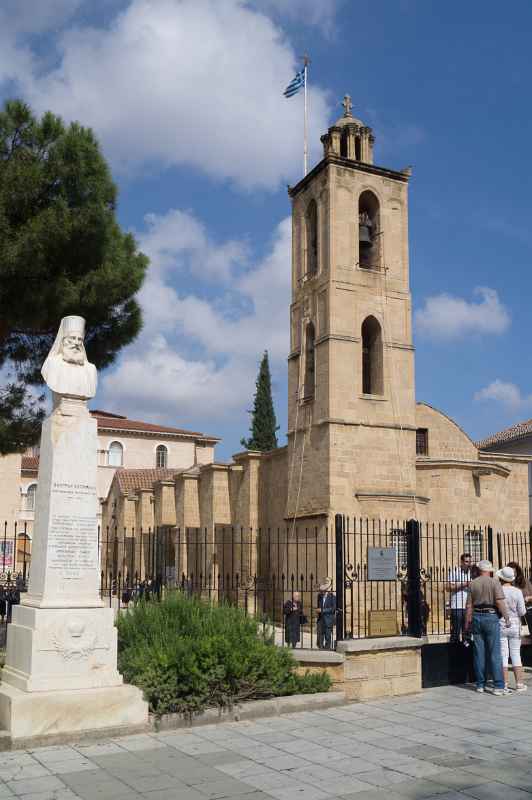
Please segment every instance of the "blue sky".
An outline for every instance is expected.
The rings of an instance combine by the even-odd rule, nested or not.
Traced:
[[[221,435],[218,458],[228,459],[247,430],[258,362],[265,347],[270,351],[281,444],[286,427],[290,236],[287,185],[301,178],[302,121],[300,96],[285,101],[281,92],[293,76],[301,53],[310,52],[312,163],[320,157],[319,136],[341,112],[340,101],[346,91],[352,95],[355,114],[375,129],[377,164],[394,168],[414,166],[410,189],[410,261],[415,320],[417,397],[447,412],[475,439],[532,416],[529,346],[532,230],[530,225],[532,113],[530,103],[532,4],[515,0],[505,12],[495,1],[435,4],[417,0],[337,0],[39,0],[0,0],[0,96],[23,96],[37,111],[50,110],[95,128],[120,189],[119,216],[123,226],[133,231],[153,264],[140,296],[146,325],[140,337],[101,378],[96,405],[132,416]]]

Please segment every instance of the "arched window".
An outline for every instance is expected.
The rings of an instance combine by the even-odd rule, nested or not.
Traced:
[[[109,466],[119,467],[123,465],[123,447],[121,443],[116,441],[114,441],[110,444],[109,449],[108,462]]]
[[[380,221],[379,202],[376,196],[371,191],[367,190],[361,193],[359,200],[358,213],[359,235],[359,254],[358,263],[361,268],[378,270],[381,268],[380,247]]]
[[[304,393],[304,398],[306,399],[314,397],[315,385],[315,328],[311,321],[306,327],[305,336],[305,364]]]
[[[313,198],[308,205],[305,218],[306,254],[306,274],[309,276],[315,275],[318,270],[318,230],[317,207],[316,201]]]
[[[159,445],[156,449],[156,468],[166,468],[168,459],[168,451],[167,447],[163,445]]]
[[[380,395],[384,394],[383,385],[383,357],[382,334],[380,324],[373,316],[369,316],[364,321],[362,325],[362,390],[363,394]]]
[[[35,502],[36,496],[37,484],[31,484],[27,489],[25,506],[27,511],[35,511]]]
[[[347,158],[348,156],[348,132],[345,128],[341,135],[340,144],[340,156]]]

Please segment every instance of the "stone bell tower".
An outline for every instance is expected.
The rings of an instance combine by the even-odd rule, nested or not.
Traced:
[[[352,115],[350,97],[344,97],[344,114],[322,137],[324,158],[289,192],[293,205],[291,339],[289,362],[289,485],[286,515],[310,521],[336,513],[403,518],[411,514],[415,495],[415,396],[408,252],[408,216],[407,193],[410,170],[397,171],[373,165],[373,131]]]

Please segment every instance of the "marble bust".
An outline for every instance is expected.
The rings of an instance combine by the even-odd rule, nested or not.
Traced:
[[[84,346],[85,320],[78,316],[67,316],[62,319],[55,341],[43,365],[41,373],[48,387],[57,395],[86,400],[95,396],[97,385],[97,372],[95,367],[92,363],[88,362]]]

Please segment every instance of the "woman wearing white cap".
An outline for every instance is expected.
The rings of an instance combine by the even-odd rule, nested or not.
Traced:
[[[520,651],[521,647],[521,617],[525,615],[526,609],[522,591],[516,587],[512,585],[516,577],[515,571],[511,566],[506,566],[495,573],[501,582],[511,622],[511,627],[501,626],[501,649],[505,687],[504,692],[509,694],[508,679],[508,665],[510,656],[516,683],[516,691],[521,692],[528,688],[523,681],[523,671]]]

